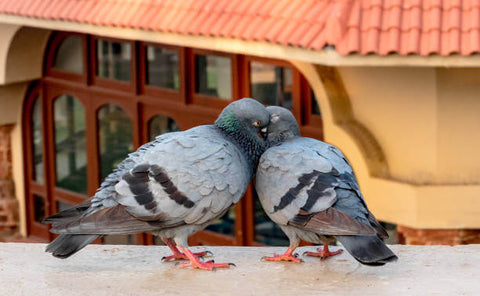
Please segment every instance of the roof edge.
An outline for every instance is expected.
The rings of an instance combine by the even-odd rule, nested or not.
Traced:
[[[218,37],[212,37],[159,32],[137,29],[95,25],[58,20],[49,20],[5,14],[0,14],[0,24],[10,24],[52,30],[77,32],[130,40],[137,40],[181,46],[191,47],[249,55],[271,58],[294,60],[316,64],[331,66],[353,66],[412,67],[480,67],[480,54],[467,56],[457,55],[444,56],[436,55],[425,56],[415,55],[403,55],[393,54],[386,56],[382,56],[374,54],[365,55],[357,54],[351,54],[343,56],[333,49],[327,47],[321,51],[317,51],[289,46],[285,46],[266,42],[260,42]]]

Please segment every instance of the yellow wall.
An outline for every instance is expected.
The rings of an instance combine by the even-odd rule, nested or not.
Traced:
[[[354,117],[372,132],[385,153],[391,178],[415,184],[434,183],[437,172],[437,149],[436,145],[437,133],[437,109],[435,68],[391,68],[364,68],[340,67],[339,72],[351,101]]]
[[[458,184],[480,184],[480,69],[475,68],[470,69],[438,69],[436,73],[437,81],[438,105],[438,128],[441,132],[438,137],[437,141],[438,151],[438,178],[441,183]]]

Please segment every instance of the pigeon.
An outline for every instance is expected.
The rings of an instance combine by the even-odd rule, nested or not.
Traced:
[[[352,168],[345,156],[338,148],[324,142],[300,136],[300,131],[294,116],[290,111],[282,107],[272,106],[266,108],[271,115],[266,137],[268,148],[261,157],[256,173],[255,187],[264,210],[273,221],[278,224],[289,239],[290,245],[285,254],[262,258],[268,261],[283,261],[302,262],[294,252],[301,240],[324,245],[315,252],[307,252],[307,255],[325,258],[339,254],[342,250],[333,252],[328,250],[328,244],[336,239],[341,242],[345,249],[359,262],[366,265],[380,265],[397,260],[397,256],[381,240],[389,235],[368,209]]]
[[[111,234],[132,234],[142,232],[150,232],[159,236],[174,253],[165,260],[190,260],[179,266],[211,270],[218,268],[228,268],[231,264],[216,264],[212,261],[204,262],[199,258],[211,252],[193,253],[188,249],[187,240],[189,236],[202,229],[223,215],[242,198],[257,167],[259,158],[266,148],[266,142],[261,136],[261,130],[266,131],[270,116],[263,105],[253,99],[245,98],[234,102],[225,107],[213,125],[202,125],[185,131],[162,134],[153,141],[145,144],[122,161],[112,173],[108,175],[92,198],[71,208],[46,218],[44,222],[52,225],[51,232],[61,234],[47,246],[46,251],[59,258],[67,258],[101,236]]]

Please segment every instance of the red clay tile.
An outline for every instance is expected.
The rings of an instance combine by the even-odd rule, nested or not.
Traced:
[[[345,55],[352,53],[358,53],[360,48],[360,31],[358,27],[359,26],[355,27],[352,27],[348,28],[345,36],[336,47],[336,49],[340,54]]]
[[[382,11],[381,7],[377,6],[372,6],[368,9],[364,9],[363,12],[362,23],[361,25],[362,31],[366,31],[372,29],[374,29],[379,30],[381,26],[382,12]]]
[[[454,30],[450,30],[447,34],[442,32],[441,37],[441,42],[442,46],[441,47],[440,54],[445,55],[453,54],[454,53],[460,53],[460,31],[457,29],[452,29]]]
[[[401,28],[401,21],[402,11],[400,6],[398,5],[394,5],[396,6],[390,6],[388,10],[384,10],[384,11],[382,15],[381,26],[381,31],[388,31],[392,29],[397,29]]]
[[[256,14],[266,16],[270,16],[273,9],[277,4],[277,0],[264,0],[264,4],[260,7],[256,13]]]
[[[466,33],[462,34],[462,46],[461,53],[464,55],[468,55],[476,53],[480,53],[480,28],[479,28]]]
[[[465,55],[480,52],[480,0],[0,0],[0,14],[15,14],[20,16],[55,20],[63,20],[98,25],[137,28],[162,32],[210,36],[215,36],[274,43],[291,46],[321,50],[326,45],[333,45],[338,53],[345,55],[351,53],[369,54],[374,53],[383,55],[395,52],[403,55],[410,54],[419,54],[424,55],[437,54],[446,55],[458,53]]]
[[[381,55],[387,55],[391,53],[398,52],[400,47],[399,45],[400,41],[400,31],[398,27],[396,28],[392,28],[388,30],[380,32],[380,39],[378,53]]]
[[[161,15],[161,9],[164,7],[154,3],[150,3],[147,7],[146,12],[143,16],[139,23],[140,28],[142,28],[146,30],[154,30],[157,24],[157,17],[160,13]]]
[[[419,53],[421,37],[421,34],[420,29],[412,29],[410,30],[401,32],[401,38],[402,42],[401,42],[400,46],[399,54],[405,55]]]
[[[411,6],[407,9],[403,10],[402,14],[402,18],[401,22],[402,26],[402,31],[408,31],[414,29],[421,29],[422,27],[423,16],[421,8],[418,6]]]
[[[440,8],[438,7],[434,7],[430,9],[423,12],[423,21],[422,25],[424,33],[425,32],[429,32],[435,30],[440,30],[442,23],[442,12]]]
[[[372,29],[364,31],[361,32],[362,39],[360,51],[361,54],[369,54],[378,52],[379,38],[379,32],[377,29],[373,28]]]
[[[310,28],[303,37],[303,38],[300,39],[298,44],[300,47],[309,48],[309,47],[313,40],[317,37],[324,27],[324,24],[320,23],[314,23]]]

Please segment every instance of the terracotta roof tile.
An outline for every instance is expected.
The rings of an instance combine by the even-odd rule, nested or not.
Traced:
[[[105,26],[127,27],[154,31],[217,37],[224,37],[272,43],[320,51],[327,45],[334,46],[336,51],[343,55],[352,53],[385,55],[389,53],[430,55],[435,54],[444,55],[457,54],[468,55],[480,52],[480,0],[0,0],[0,14],[8,14],[41,19],[59,20]]]

